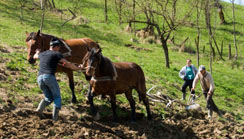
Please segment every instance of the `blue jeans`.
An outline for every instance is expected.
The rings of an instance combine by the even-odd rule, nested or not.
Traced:
[[[46,100],[49,104],[53,102],[54,100],[54,107],[61,108],[61,100],[60,89],[55,76],[51,74],[42,74],[44,75],[39,75],[37,80],[38,82],[39,87],[40,87],[43,92],[45,97],[45,102]]]

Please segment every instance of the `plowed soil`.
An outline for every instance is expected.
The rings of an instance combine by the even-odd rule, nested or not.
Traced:
[[[225,113],[222,120],[218,119],[215,114],[212,120],[207,119],[206,113],[194,111],[185,111],[184,108],[180,109],[170,110],[167,116],[162,116],[155,110],[153,104],[151,107],[153,114],[153,121],[148,121],[146,117],[138,111],[137,114],[137,123],[131,123],[129,118],[130,116],[129,112],[130,108],[127,106],[123,106],[122,110],[129,114],[118,118],[119,122],[115,123],[113,120],[112,114],[107,115],[103,115],[99,121],[94,121],[88,111],[90,107],[84,101],[76,105],[67,105],[62,107],[59,120],[56,123],[51,120],[51,106],[44,111],[45,118],[39,116],[35,111],[36,107],[33,103],[35,101],[40,101],[42,96],[35,98],[28,96],[25,97],[16,95],[18,102],[12,102],[5,90],[7,88],[0,88],[0,138],[17,138],[21,139],[34,138],[99,138],[156,138],[170,138],[174,139],[179,138],[244,138],[244,125],[239,123],[234,120],[231,114]],[[5,70],[4,63],[5,59],[0,58],[0,83],[5,81],[11,72]],[[1,49],[0,52],[9,52],[5,49]],[[103,108],[101,106],[97,106],[100,112]],[[108,108],[107,112],[111,112],[111,108]],[[117,107],[122,107],[119,103]]]

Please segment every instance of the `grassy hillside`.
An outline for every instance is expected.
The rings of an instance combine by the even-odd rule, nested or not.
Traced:
[[[87,19],[89,23],[77,25],[76,21],[69,22],[62,27],[60,25],[64,22],[56,11],[47,10],[45,17],[43,32],[67,39],[72,38],[76,38],[89,37],[99,43],[103,49],[103,54],[115,61],[129,61],[137,63],[142,67],[146,76],[147,89],[155,85],[159,86],[159,91],[176,98],[181,98],[181,93],[180,89],[183,82],[178,76],[178,72],[185,63],[188,58],[192,59],[195,66],[196,64],[196,55],[192,54],[178,52],[173,50],[174,46],[169,44],[170,53],[169,51],[171,68],[169,69],[165,68],[163,49],[159,44],[142,44],[129,42],[134,35],[123,31],[126,24],[118,25],[117,16],[111,2],[109,2],[109,19],[108,23],[104,23],[103,8],[103,1],[97,0],[86,0],[79,3],[80,8],[77,12]],[[20,9],[18,1],[14,0],[0,0],[0,45],[10,47],[11,53],[0,53],[0,57],[7,60],[2,63],[8,70],[15,71],[19,74],[16,79],[9,76],[0,84],[0,88],[6,88],[8,93],[13,95],[17,93],[24,96],[37,95],[41,93],[36,82],[37,66],[30,65],[26,60],[25,32],[35,32],[40,28],[41,10],[31,4],[26,5],[30,8],[35,7],[34,11],[24,7],[23,16],[23,23],[20,22]],[[215,82],[216,88],[214,99],[219,108],[223,110],[231,113],[235,116],[237,120],[243,121],[244,117],[244,76],[243,51],[241,47],[243,46],[244,20],[242,13],[244,6],[236,6],[237,38],[241,57],[236,61],[228,60],[227,56],[229,43],[233,44],[232,27],[231,5],[223,2],[226,19],[229,24],[223,25],[219,25],[219,20],[212,20],[217,41],[220,45],[221,41],[224,41],[224,60],[215,60],[213,64],[213,77]],[[173,33],[176,43],[181,43],[186,37],[190,37],[185,46],[195,49],[194,42],[196,35],[196,29],[188,27],[181,27]],[[80,102],[85,100],[84,94],[89,86],[81,73],[76,73],[75,79],[76,81],[76,93]],[[71,93],[69,89],[66,75],[58,75],[62,93],[63,103],[68,104],[71,98]],[[207,32],[203,27],[200,42],[202,53],[203,45],[207,50],[209,49]],[[67,0],[56,0],[56,6],[61,9],[74,6]],[[199,62],[209,68],[207,51],[205,54],[201,53]],[[143,50],[139,51],[125,47],[125,44],[132,44],[138,47],[150,49],[149,51]],[[205,108],[205,101],[203,97],[197,101]],[[201,25],[204,26],[204,16],[201,14]],[[122,102],[127,102],[122,95],[118,100]],[[198,84],[197,93],[201,93],[200,87]],[[96,100],[102,104],[108,105],[106,102]],[[138,25],[137,28],[146,27],[143,25]],[[234,48],[232,44],[232,51],[234,55]],[[192,21],[196,20],[193,14]],[[182,6],[181,2],[178,6]],[[19,100],[15,100],[17,104]],[[163,114],[163,110],[159,111]],[[39,102],[33,102],[36,104]]]

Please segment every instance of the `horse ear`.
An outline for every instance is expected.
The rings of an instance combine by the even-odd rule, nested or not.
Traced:
[[[29,35],[29,33],[26,31],[25,33],[27,38]]]
[[[37,36],[41,35],[40,34],[40,30],[39,29],[36,35]]]

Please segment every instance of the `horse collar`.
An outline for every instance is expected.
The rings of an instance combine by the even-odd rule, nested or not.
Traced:
[[[71,56],[71,54],[72,50],[70,48],[64,41],[60,39],[64,45],[65,47],[68,51],[69,52],[63,53],[62,54],[64,57]]]
[[[117,73],[117,71],[114,65],[112,63],[112,65],[114,72],[114,76],[113,77],[109,76],[105,76],[99,77],[92,76],[91,80],[96,81],[94,82],[101,81],[116,81],[118,76]]]

